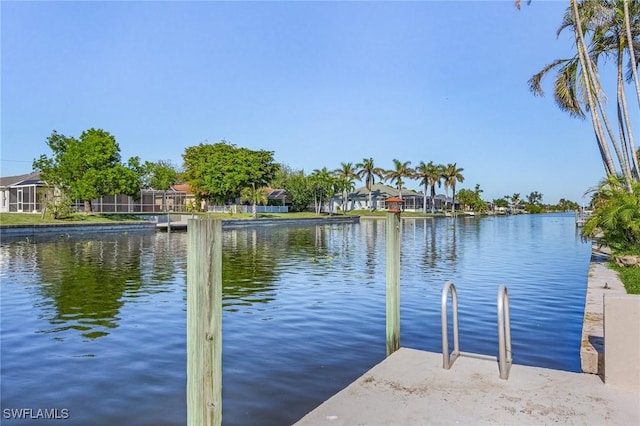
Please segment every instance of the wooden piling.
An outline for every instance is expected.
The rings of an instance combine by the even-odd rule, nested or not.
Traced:
[[[209,220],[188,219],[187,272],[187,425],[192,426],[221,426],[222,416],[222,359],[221,355],[222,345],[222,269],[222,227],[220,219]]]
[[[400,212],[388,212],[386,220],[386,355],[388,356],[400,348],[400,324],[399,303],[400,291],[399,287],[400,277]]]

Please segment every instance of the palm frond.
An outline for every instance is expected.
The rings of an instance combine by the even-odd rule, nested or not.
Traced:
[[[554,83],[554,97],[557,104],[561,110],[568,112],[571,116],[581,118],[586,118],[582,109],[579,94],[577,89],[578,81],[578,62],[574,60],[568,62],[559,70]]]
[[[529,90],[536,96],[543,96],[544,92],[541,85],[542,78],[551,70],[563,63],[569,61],[568,59],[559,59],[547,65],[540,71],[536,74],[531,77],[528,82],[529,86]]]

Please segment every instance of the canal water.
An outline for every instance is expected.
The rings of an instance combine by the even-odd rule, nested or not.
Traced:
[[[183,425],[186,421],[186,234],[137,232],[128,234],[62,235],[40,239],[4,239],[0,245],[1,321],[1,392],[2,424],[61,424],[61,420],[34,420],[41,409],[66,418],[64,425]],[[364,220],[359,224],[251,227],[224,231],[223,282],[223,423],[227,425],[282,425],[291,424],[385,358],[385,220]],[[441,351],[440,298],[444,282],[451,279],[458,288],[461,351],[497,355],[496,297],[499,284],[509,287],[514,363],[579,372],[579,347],[591,245],[577,235],[573,215],[547,215],[475,218],[404,219],[402,230],[401,302],[401,345],[436,352]],[[26,420],[8,420],[21,412]]]

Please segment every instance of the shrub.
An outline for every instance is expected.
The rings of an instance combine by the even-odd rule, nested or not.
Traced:
[[[583,235],[590,237],[600,236],[601,243],[609,246],[616,251],[635,251],[640,250],[640,182],[634,180],[629,188],[623,180],[615,176],[611,176],[605,180],[595,189],[592,203],[593,213],[583,227]]]

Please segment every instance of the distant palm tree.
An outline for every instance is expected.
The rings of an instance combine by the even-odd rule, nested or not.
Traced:
[[[410,167],[411,161],[402,162],[397,159],[393,159],[394,165],[394,169],[386,171],[384,178],[392,183],[395,182],[399,194],[399,198],[402,198],[402,190],[404,182],[402,178],[410,178],[414,176],[415,171]]]
[[[519,205],[521,200],[520,197],[520,193],[515,193],[511,196],[505,196],[505,199],[512,201],[511,202],[512,213],[518,205]]]
[[[414,178],[419,180],[419,185],[423,186],[423,212],[427,214],[427,191],[430,186],[431,190],[431,213],[435,213],[435,197],[436,193],[435,188],[436,183],[440,187],[441,184],[442,166],[436,165],[431,161],[426,165],[422,160],[414,171]]]
[[[423,213],[427,214],[427,192],[429,183],[428,176],[428,165],[421,161],[419,165],[415,169],[415,173],[414,177],[419,180],[419,185],[423,186]]]
[[[310,176],[312,191],[314,195],[315,205],[315,211],[318,216],[321,212],[325,199],[330,199],[334,192],[334,183],[335,177],[328,171],[326,167],[321,168],[323,169],[315,169]],[[329,202],[329,212],[331,215],[331,205]]]
[[[456,181],[461,183],[465,180],[461,172],[465,169],[461,168],[457,168],[457,163],[449,163],[444,169],[443,177],[445,184],[446,189],[449,185],[452,189],[452,203],[451,210],[453,215],[455,212],[455,193]]]
[[[358,169],[357,174],[359,177],[365,181],[365,185],[368,191],[368,205],[369,211],[373,211],[372,198],[372,187],[375,183],[375,179],[376,175],[379,179],[382,179],[384,174],[384,169],[377,167],[375,167],[373,158],[364,158],[362,162],[355,165]]]
[[[246,187],[242,189],[240,196],[242,202],[246,201],[251,203],[252,207],[252,219],[257,219],[257,204],[267,205],[268,201],[267,191],[265,187],[260,188],[256,188],[255,183],[250,186]]]
[[[436,192],[435,188],[436,184],[441,187],[442,178],[444,167],[443,165],[436,165],[431,161],[426,166],[427,170],[426,177],[429,185],[431,189],[431,212],[435,214],[435,200]]]
[[[346,163],[342,162],[340,167],[334,171],[335,175],[338,177],[341,190],[343,192],[342,203],[344,214],[347,211],[345,210],[348,199],[348,193],[354,189],[354,180],[362,180],[352,162]]]

